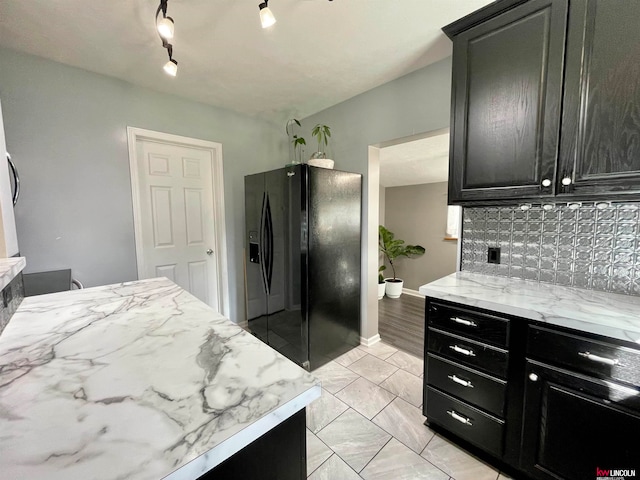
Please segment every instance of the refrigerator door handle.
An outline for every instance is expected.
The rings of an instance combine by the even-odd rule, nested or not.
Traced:
[[[267,273],[265,267],[265,263],[267,260],[265,248],[266,240],[266,218],[267,200],[267,196],[266,191],[263,196],[260,221],[259,244],[259,255],[261,259],[260,263],[260,267],[263,285],[265,289],[266,294],[269,295],[269,286],[267,280]]]
[[[266,221],[267,239],[266,248],[267,252],[266,265],[266,275],[267,279],[268,291],[270,292],[272,280],[273,270],[273,252],[274,248],[273,243],[273,223],[271,211],[269,197],[267,193],[266,212]]]
[[[17,169],[15,165],[12,161],[10,154],[7,151],[6,154],[8,163],[13,175],[14,179],[14,191],[12,201],[14,207],[17,203],[20,192],[20,182],[19,175]]]

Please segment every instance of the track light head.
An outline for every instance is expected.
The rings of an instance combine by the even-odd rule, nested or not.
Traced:
[[[176,60],[172,59],[170,59],[164,66],[163,68],[166,73],[171,76],[175,77],[177,74],[178,64]]]
[[[158,32],[162,38],[168,40],[173,38],[174,34],[174,20],[170,17],[162,17],[157,23],[157,28]]]
[[[259,4],[260,17],[262,28],[267,28],[271,26],[276,23],[276,19],[271,11],[268,6],[268,0],[265,0],[263,3]]]

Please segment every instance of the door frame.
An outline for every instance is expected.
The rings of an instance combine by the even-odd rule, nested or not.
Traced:
[[[215,232],[214,239],[215,258],[218,277],[217,281],[218,289],[217,295],[219,302],[220,312],[229,319],[230,311],[228,263],[227,259],[226,230],[224,198],[223,156],[221,143],[214,142],[128,126],[127,131],[132,200],[133,208],[134,230],[138,279],[140,271],[144,271],[144,249],[142,238],[141,212],[139,198],[140,186],[137,168],[137,160],[136,145],[138,140],[148,140],[160,143],[201,149],[210,151],[212,160],[212,191]]]

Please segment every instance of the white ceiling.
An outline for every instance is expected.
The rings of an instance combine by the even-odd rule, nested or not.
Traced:
[[[449,151],[449,132],[380,149],[380,185],[386,187],[404,186],[431,183],[444,182],[448,181]]]
[[[293,116],[302,118],[446,57],[451,54],[451,43],[441,31],[441,27],[489,3],[485,0],[273,0],[268,4],[278,20],[273,27],[264,31],[259,25],[258,6],[261,0],[168,0],[168,15],[175,19],[174,57],[179,63],[178,77],[170,78],[161,70],[168,57],[155,30],[154,15],[160,0],[1,0],[0,5],[0,45],[124,80],[136,84],[259,117],[280,121]]]

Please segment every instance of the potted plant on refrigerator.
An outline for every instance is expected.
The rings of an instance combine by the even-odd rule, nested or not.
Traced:
[[[301,122],[297,119],[293,118],[288,121],[286,125],[286,132],[289,138],[290,146],[290,165],[294,165],[302,163],[302,157],[304,153],[302,146],[307,144],[304,137],[298,136],[294,130],[295,126],[301,127]]]
[[[316,137],[318,144],[318,150],[313,154],[308,162],[309,165],[327,168],[333,168],[335,162],[331,159],[327,158],[326,149],[328,147],[329,139],[331,135],[330,127],[323,124],[317,124],[312,131],[312,136]]]
[[[385,264],[379,267],[378,284],[378,300],[380,300],[384,297],[385,293],[386,282],[385,281],[382,273],[386,268]]]
[[[393,276],[390,278],[385,278],[386,285],[385,292],[389,298],[399,298],[402,293],[403,284],[403,280],[396,277],[394,261],[400,257],[415,258],[425,254],[425,249],[419,245],[406,245],[404,240],[396,239],[393,233],[380,224],[379,229],[379,248],[391,267]]]

